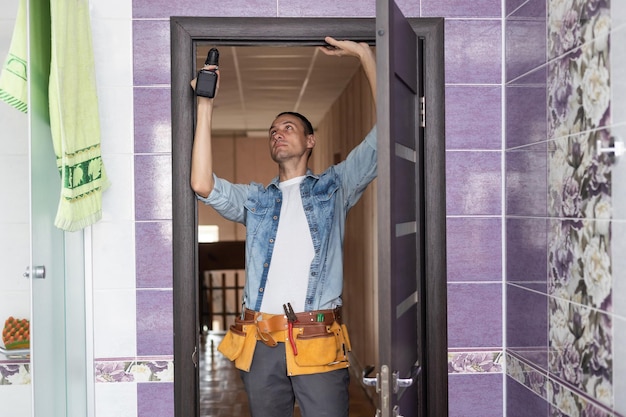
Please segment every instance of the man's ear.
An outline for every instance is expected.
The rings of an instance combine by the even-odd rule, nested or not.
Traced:
[[[307,136],[307,148],[311,148],[310,149],[314,148],[314,147],[316,143],[316,139],[314,134],[311,134]]]

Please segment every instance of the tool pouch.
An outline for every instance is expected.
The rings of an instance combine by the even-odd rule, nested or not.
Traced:
[[[256,326],[254,320],[242,320],[237,317],[235,324],[231,325],[223,340],[218,346],[218,351],[225,355],[229,360],[234,361],[237,368],[245,371],[249,371],[253,356],[256,344]]]
[[[317,323],[303,324],[294,329],[296,345],[298,353],[294,358],[295,362],[298,366],[316,366],[333,365],[342,362],[347,362],[348,358],[347,354],[351,349],[346,326],[335,322],[331,325],[326,325],[323,323]]]

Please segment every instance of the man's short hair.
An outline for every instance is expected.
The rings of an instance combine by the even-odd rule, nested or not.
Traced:
[[[310,121],[303,115],[299,113],[290,111],[280,112],[276,117],[277,118],[284,115],[289,115],[294,116],[298,118],[303,122],[305,129],[305,133],[306,135],[310,135],[314,134],[314,130],[312,125]]]

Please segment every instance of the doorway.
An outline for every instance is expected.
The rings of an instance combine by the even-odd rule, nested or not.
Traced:
[[[175,403],[175,416],[198,416],[198,374],[199,318],[196,302],[198,289],[197,252],[197,207],[195,198],[189,186],[190,159],[194,128],[193,95],[188,83],[194,75],[194,44],[198,42],[217,43],[224,45],[292,45],[309,46],[322,45],[324,36],[330,34],[338,38],[374,42],[376,23],[374,19],[297,19],[293,20],[270,18],[212,18],[174,17],[171,21],[172,75],[172,125],[173,223],[174,310]],[[443,74],[442,67],[434,70],[426,88],[433,89],[433,99],[440,101],[442,105],[431,107],[434,125],[441,125],[425,135],[432,143],[443,141]],[[419,296],[435,296],[432,302],[421,304],[434,306],[437,311],[433,313],[430,328],[445,332],[445,326],[441,327],[441,319],[445,324],[445,275],[441,292],[441,276],[435,277],[436,285],[426,287],[426,291]],[[447,378],[445,363],[445,338],[438,337],[423,345],[432,351],[425,356],[444,360],[443,366],[432,366],[428,376],[433,375],[437,382],[429,385],[432,391],[447,389],[443,378]],[[413,19],[423,24],[423,32],[441,31],[441,19]],[[442,177],[428,185],[441,194]],[[432,205],[434,212],[442,213],[445,222],[445,207],[439,203]],[[439,240],[433,252],[441,251],[441,243],[446,240]],[[442,148],[440,144],[435,147],[439,154]],[[436,65],[442,65],[441,60],[436,59]],[[440,33],[437,37],[441,42],[443,38]],[[444,303],[438,303],[443,295]],[[433,228],[439,233],[442,228]]]

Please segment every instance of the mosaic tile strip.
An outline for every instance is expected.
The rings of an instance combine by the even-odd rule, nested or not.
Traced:
[[[448,352],[448,373],[453,374],[493,373],[502,373],[503,369],[502,365],[504,360],[503,351],[493,351],[477,352]]]
[[[174,382],[174,364],[172,358],[164,358],[162,359],[155,359],[99,360],[95,360],[95,383],[134,382]]]
[[[0,386],[5,385],[28,385],[31,383],[30,364],[28,363],[0,363]]]

